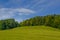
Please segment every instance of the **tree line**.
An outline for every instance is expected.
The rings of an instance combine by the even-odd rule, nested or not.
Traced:
[[[58,15],[54,14],[54,15],[40,16],[37,16],[23,21],[19,23],[20,22],[15,21],[15,19],[11,18],[13,19],[10,19],[0,20],[0,30],[11,29],[16,27],[29,26],[38,26],[42,25],[49,26],[56,28],[59,28],[60,30],[60,15]]]
[[[60,28],[60,15],[57,15],[55,14],[53,15],[41,16],[37,16],[23,21],[24,22],[20,22],[20,25],[23,26],[38,26],[42,25],[49,26],[56,28]]]

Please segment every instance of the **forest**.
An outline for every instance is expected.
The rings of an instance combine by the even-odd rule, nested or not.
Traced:
[[[60,15],[57,15],[55,14],[53,15],[41,16],[37,16],[23,21],[23,22],[20,23],[21,26],[38,26],[43,25],[52,27],[57,28],[59,28],[60,30]]]
[[[42,26],[40,25],[49,26],[55,28],[56,28],[60,29],[60,15],[53,14],[55,15],[51,15],[41,16],[36,16],[32,18],[28,19],[25,20],[19,23],[20,22],[15,21],[15,19],[10,19],[0,20],[0,30],[10,29],[18,27],[27,26]]]

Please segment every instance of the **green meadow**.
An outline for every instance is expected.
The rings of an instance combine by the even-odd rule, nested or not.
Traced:
[[[22,26],[24,27],[19,27],[12,29],[4,30],[0,30],[0,40],[60,40],[60,30],[58,29],[46,26]]]

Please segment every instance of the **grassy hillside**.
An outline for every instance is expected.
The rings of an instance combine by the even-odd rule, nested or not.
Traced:
[[[0,29],[0,40],[60,40],[60,30],[53,28],[45,26],[32,26],[28,27],[27,26],[23,27],[20,27],[8,30],[1,31]]]

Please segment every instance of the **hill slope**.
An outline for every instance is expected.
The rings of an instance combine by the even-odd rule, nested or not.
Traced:
[[[25,26],[26,27],[20,27],[13,29],[8,30],[0,31],[0,40],[60,40],[60,30],[53,28],[45,26],[33,26],[29,27]]]

